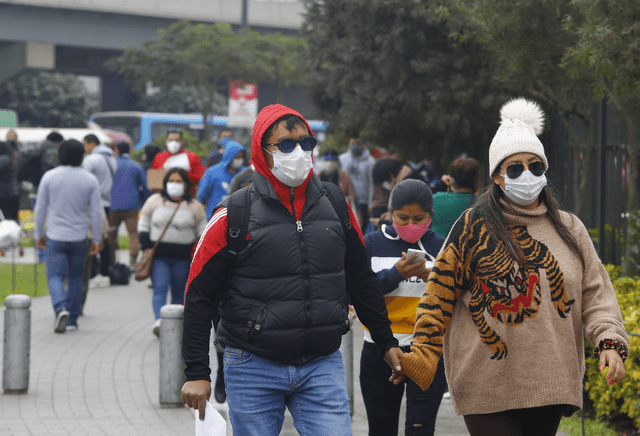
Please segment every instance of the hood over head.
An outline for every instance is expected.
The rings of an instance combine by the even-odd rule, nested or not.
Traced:
[[[113,150],[109,147],[101,144],[102,145],[98,145],[93,149],[91,154],[98,153],[104,154],[108,156],[108,157],[112,157],[116,155],[115,154]]]
[[[219,164],[225,168],[227,167],[236,156],[239,152],[245,151],[244,146],[240,143],[236,141],[229,138],[225,138],[224,145],[224,153]]]
[[[260,111],[254,125],[252,137],[252,163],[255,167],[256,171],[268,179],[277,191],[284,188],[288,193],[289,187],[285,185],[276,178],[268,167],[264,156],[264,152],[262,148],[262,142],[263,136],[267,129],[278,119],[286,115],[294,115],[300,117],[304,122],[308,129],[310,135],[314,137],[313,132],[305,118],[296,111],[283,105],[277,104],[267,106]],[[311,170],[305,182],[296,189],[302,187],[306,188],[307,183],[314,170]],[[226,153],[226,145],[225,147],[225,155]]]

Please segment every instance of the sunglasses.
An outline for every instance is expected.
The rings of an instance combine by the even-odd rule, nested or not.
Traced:
[[[512,163],[506,167],[506,176],[512,179],[517,179],[527,168],[534,176],[538,177],[542,176],[546,172],[544,162],[540,161],[534,161],[527,163]]]
[[[286,138],[277,143],[264,144],[267,146],[277,146],[280,151],[284,153],[288,153],[292,152],[295,148],[298,143],[304,151],[312,151],[317,144],[317,140],[312,136],[306,136],[299,139]]]

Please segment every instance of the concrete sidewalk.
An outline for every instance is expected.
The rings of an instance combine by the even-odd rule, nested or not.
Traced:
[[[182,405],[171,409],[159,405],[159,342],[152,333],[153,315],[151,304],[152,291],[148,287],[149,281],[138,283],[132,280],[129,286],[93,287],[89,292],[83,315],[79,319],[79,330],[58,334],[53,333],[54,316],[49,296],[32,299],[31,324],[30,378],[28,393],[21,395],[0,395],[0,436],[55,435],[194,435],[194,413]],[[362,327],[356,322],[354,333],[355,412],[352,423],[353,435],[366,436],[368,432],[366,417],[358,380],[360,350],[362,346]],[[438,416],[435,434],[443,436],[460,436],[468,434],[463,419],[454,414],[450,400],[443,400]],[[298,435],[288,412],[281,435]],[[214,406],[228,421],[228,407],[214,402]],[[217,362],[214,354],[211,363],[212,373],[216,374]],[[0,326],[4,326],[4,307],[0,311]],[[232,435],[231,425],[228,425],[227,435]],[[127,252],[120,252],[119,257],[126,258]]]

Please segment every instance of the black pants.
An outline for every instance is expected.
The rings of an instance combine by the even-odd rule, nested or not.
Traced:
[[[562,416],[562,412],[565,406],[561,405],[552,405],[540,407],[509,410],[501,412],[489,414],[465,415],[464,419],[471,436],[555,436]]]
[[[104,246],[99,256],[100,260],[100,274],[104,276],[108,276],[109,272],[108,270],[111,263],[111,253],[109,244],[107,239],[104,239]],[[109,212],[110,208],[106,207],[104,209],[107,217],[109,216]]]
[[[0,209],[3,214],[5,219],[9,220],[13,220],[18,222],[19,200],[19,196],[10,196],[12,197],[0,198]]]
[[[362,350],[360,366],[360,377],[361,389],[366,409],[369,429],[369,436],[396,436],[398,433],[399,417],[402,399],[406,387],[406,404],[405,435],[434,435],[436,417],[446,385],[443,360],[441,358],[433,382],[427,391],[423,391],[417,384],[408,378],[402,383],[395,385],[388,381],[392,371],[388,364],[379,356],[377,347],[373,344],[365,342]]]
[[[369,223],[369,218],[368,205],[365,203],[359,203],[357,206],[358,210],[360,213],[362,219],[361,228],[361,232],[364,234],[366,228]]]

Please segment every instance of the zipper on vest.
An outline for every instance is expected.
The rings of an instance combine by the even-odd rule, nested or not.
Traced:
[[[303,362],[306,362],[306,357],[308,354],[308,348],[311,337],[311,306],[309,284],[308,259],[302,224],[301,220],[296,220],[294,200],[293,188],[290,188],[290,198],[293,216],[296,221],[296,228],[298,235],[299,244],[302,256],[302,263],[304,283],[305,327],[303,351]]]

